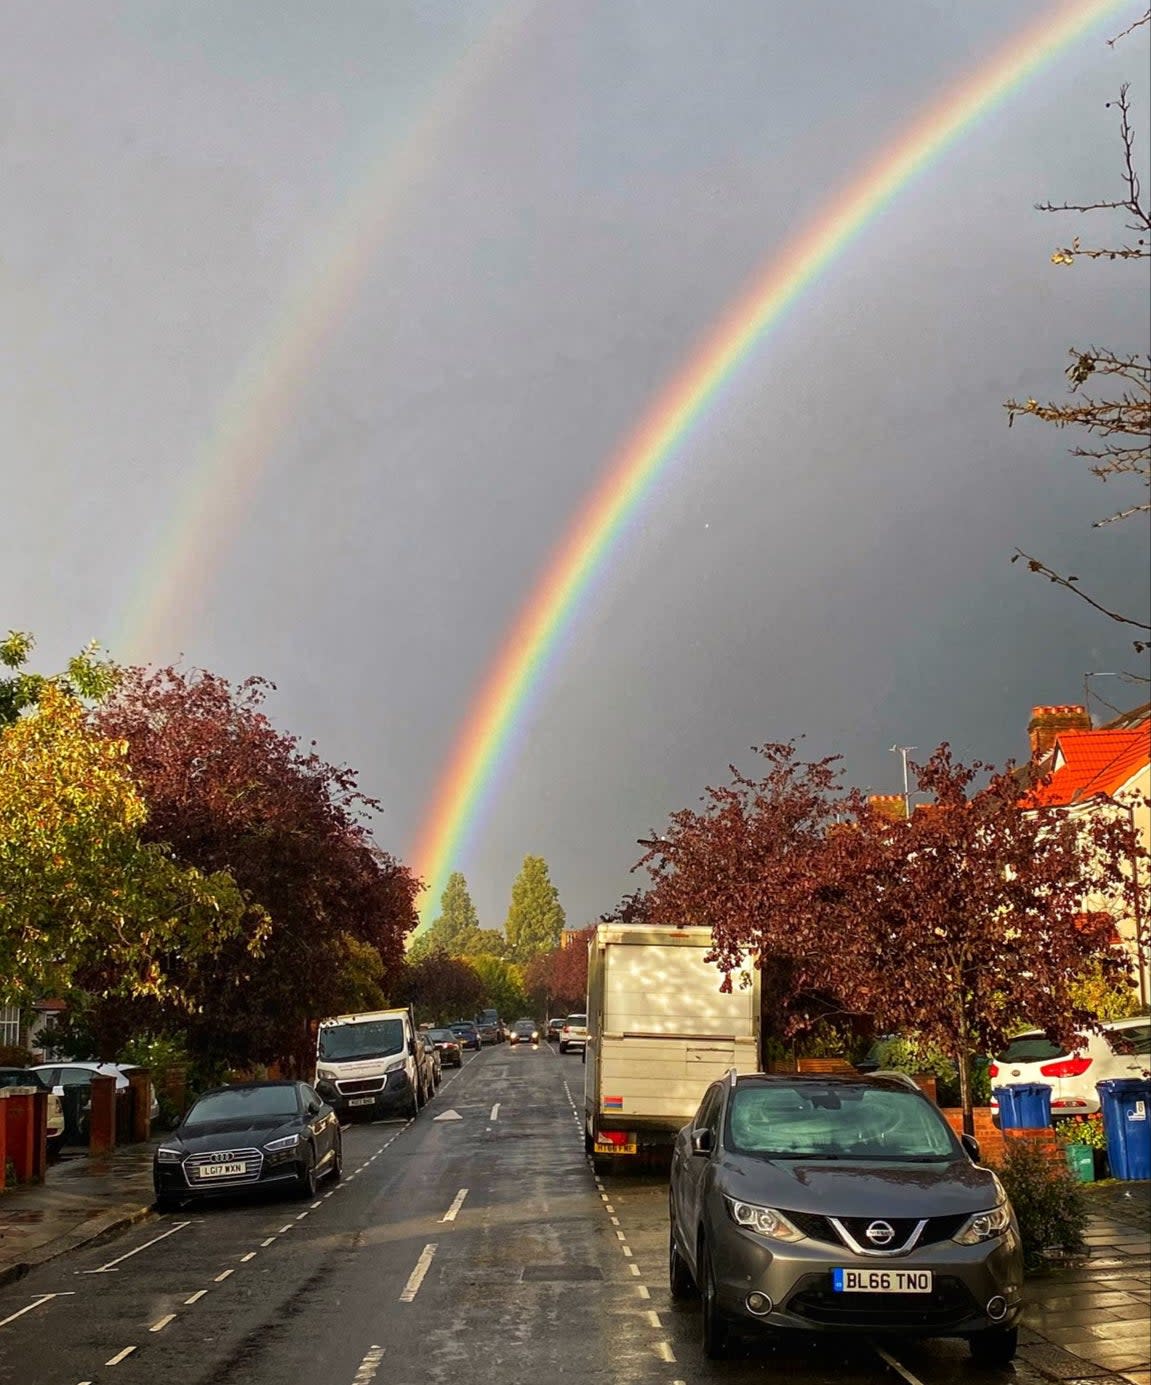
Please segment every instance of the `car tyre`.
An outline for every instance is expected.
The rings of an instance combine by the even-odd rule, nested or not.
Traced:
[[[710,1360],[724,1359],[731,1354],[731,1324],[719,1308],[714,1269],[705,1243],[701,1243],[699,1260],[702,1282],[701,1286],[702,1302],[702,1343],[704,1354]]]
[[[342,1137],[338,1136],[333,1149],[333,1155],[329,1173],[331,1182],[336,1183],[341,1181],[343,1172],[342,1151]]]
[[[673,1226],[669,1230],[669,1287],[671,1298],[677,1301],[685,1301],[699,1297],[698,1290],[689,1268],[678,1248]]]
[[[318,1183],[314,1150],[309,1149],[306,1155],[305,1167],[298,1176],[295,1189],[295,1196],[300,1200],[315,1200],[318,1188]]]
[[[558,1048],[560,1053],[565,1055],[568,1050],[568,1046],[564,1042],[560,1041]]]
[[[405,1105],[404,1112],[408,1119],[415,1120],[421,1109],[417,1090],[413,1088]]]
[[[166,1193],[157,1193],[154,1200],[154,1204],[156,1211],[160,1213],[173,1212],[177,1211],[180,1205],[180,1199],[172,1194]]]
[[[989,1329],[974,1335],[969,1340],[969,1348],[973,1360],[982,1365],[996,1366],[1009,1364],[1016,1355],[1018,1343],[1018,1329],[1013,1327]]]

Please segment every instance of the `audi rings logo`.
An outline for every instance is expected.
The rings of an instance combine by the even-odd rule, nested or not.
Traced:
[[[865,1231],[866,1238],[874,1245],[880,1247],[888,1245],[894,1238],[895,1234],[893,1227],[885,1221],[878,1220],[872,1222]]]

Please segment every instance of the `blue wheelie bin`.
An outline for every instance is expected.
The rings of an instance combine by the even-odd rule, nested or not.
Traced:
[[[1120,1180],[1151,1180],[1151,1081],[1141,1077],[1100,1080],[1096,1085],[1100,1098],[1107,1143],[1108,1159],[1113,1175]]]
[[[1048,1128],[1052,1125],[1051,1108],[1052,1087],[1046,1084],[1030,1083],[1013,1083],[993,1089],[993,1094],[999,1102],[1000,1125],[1002,1129],[1039,1129]]]

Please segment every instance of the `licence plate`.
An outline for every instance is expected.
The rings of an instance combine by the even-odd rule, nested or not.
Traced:
[[[347,1104],[350,1106],[364,1106],[374,1104],[375,1098],[371,1096],[353,1098],[349,1099]]]
[[[199,1178],[206,1179],[228,1176],[242,1175],[246,1173],[248,1167],[245,1162],[231,1162],[206,1165],[200,1167],[198,1171]]]
[[[593,1149],[596,1154],[636,1155],[637,1151],[637,1146],[635,1142],[631,1142],[624,1144],[616,1144],[609,1142],[602,1143],[597,1140]]]
[[[933,1288],[933,1271],[923,1271],[884,1269],[843,1269],[832,1270],[834,1292],[914,1293],[931,1293]]]

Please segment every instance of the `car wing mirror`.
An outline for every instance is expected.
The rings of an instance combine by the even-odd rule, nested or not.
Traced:
[[[693,1155],[709,1156],[713,1149],[713,1134],[710,1128],[704,1127],[691,1130],[691,1147]]]
[[[978,1140],[971,1134],[965,1133],[961,1135],[961,1143],[972,1162],[978,1164],[980,1160],[980,1148]]]

